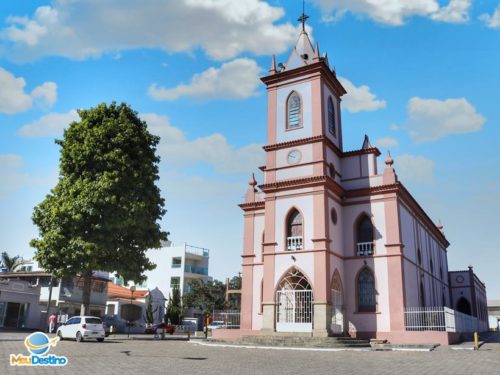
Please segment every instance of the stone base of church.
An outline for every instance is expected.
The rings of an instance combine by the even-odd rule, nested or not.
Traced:
[[[395,331],[391,332],[358,332],[349,334],[353,337],[364,339],[379,339],[386,340],[392,344],[433,344],[448,345],[460,342],[461,333],[452,332],[430,331]]]
[[[314,303],[314,322],[313,337],[326,337],[330,336],[331,307],[331,304],[321,303]]]

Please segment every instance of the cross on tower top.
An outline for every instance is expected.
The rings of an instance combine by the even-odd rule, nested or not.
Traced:
[[[303,0],[303,11],[301,17],[298,18],[298,21],[302,23],[302,30],[305,31],[305,23],[309,16],[305,14],[305,0]]]

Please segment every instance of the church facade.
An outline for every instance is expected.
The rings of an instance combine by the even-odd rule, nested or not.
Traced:
[[[244,233],[242,275],[241,330],[248,332],[310,332],[313,336],[346,335],[368,338],[383,338],[396,341],[412,341],[405,328],[405,311],[406,307],[441,306],[453,307],[448,276],[447,248],[449,244],[440,225],[436,225],[398,179],[389,152],[385,158],[385,168],[379,172],[377,165],[380,152],[366,136],[360,150],[344,151],[342,139],[341,100],[346,91],[331,68],[326,54],[320,55],[318,44],[313,47],[304,28],[286,63],[277,66],[273,57],[270,72],[262,81],[267,87],[268,102],[266,164],[260,167],[265,178],[259,186],[253,176],[244,201],[240,206],[244,215]]]

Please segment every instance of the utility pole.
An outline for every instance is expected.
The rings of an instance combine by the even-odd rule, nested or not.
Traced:
[[[50,310],[52,293],[53,283],[54,278],[53,274],[51,274],[49,282],[49,293],[47,305],[46,311],[47,310],[45,322],[46,322],[46,327],[45,331],[49,333],[50,333],[49,330],[48,320],[50,316]]]

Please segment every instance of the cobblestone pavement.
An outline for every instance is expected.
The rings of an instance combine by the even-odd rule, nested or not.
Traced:
[[[463,374],[496,375],[500,374],[500,343],[485,344],[478,352],[452,350],[443,346],[432,352],[367,352],[344,351],[328,352],[221,347],[195,344],[196,342],[111,339],[107,339],[104,343],[64,341],[51,350],[51,354],[68,356],[69,364],[63,368],[42,368],[10,367],[9,362],[9,354],[27,353],[22,341],[25,335],[21,335],[17,338],[3,336],[0,332],[0,374],[121,374],[263,374],[267,375],[288,374],[401,374],[405,375],[446,374],[458,375]]]

